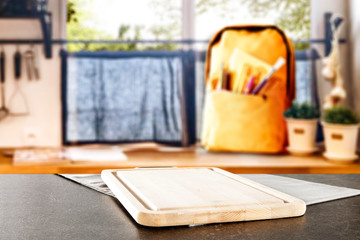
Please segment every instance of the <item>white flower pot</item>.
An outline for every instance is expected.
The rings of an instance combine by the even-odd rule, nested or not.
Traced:
[[[300,119],[286,118],[287,125],[289,142],[288,151],[292,153],[299,154],[309,154],[317,151],[317,147],[315,145],[317,125],[318,119]]]
[[[357,153],[356,155],[357,149],[357,145],[359,124],[349,125],[335,124],[331,124],[323,122],[322,123],[324,131],[325,143],[326,152],[324,154],[325,157],[331,160],[341,161],[345,163],[348,162],[352,162],[358,158]]]

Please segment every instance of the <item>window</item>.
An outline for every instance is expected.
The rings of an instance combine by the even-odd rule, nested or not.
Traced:
[[[196,119],[197,138],[200,137],[202,106],[204,98],[204,51],[208,41],[215,32],[227,25],[250,23],[279,24],[292,39],[307,39],[310,34],[310,0],[143,0],[68,0],[68,13],[67,36],[69,40],[124,40],[130,42],[111,44],[85,43],[68,44],[68,50],[73,51],[85,50],[90,51],[108,50],[113,53],[85,54],[66,54],[66,81],[65,95],[68,102],[63,113],[68,122],[64,124],[65,142],[114,142],[152,140],[163,142],[184,142],[184,134],[189,139],[194,139],[194,119]],[[155,104],[151,106],[135,99],[148,99],[147,91],[157,92],[157,88],[144,88],[143,83],[152,84],[157,83],[157,78],[160,82],[158,94],[163,99],[162,104],[175,104],[177,109],[174,115],[161,116],[156,114],[169,114],[169,109],[159,109]],[[191,54],[182,54],[179,50],[182,45],[166,40],[178,40],[182,38],[205,41],[195,45]],[[124,113],[121,105],[131,100],[137,111],[127,108],[126,114],[131,114],[131,119],[120,120]],[[136,42],[132,40],[162,40],[153,43]],[[153,116],[148,122],[135,120],[145,116]],[[86,99],[92,99],[92,106],[81,104]],[[165,77],[168,71],[177,71],[171,78]],[[172,121],[171,125],[161,124],[154,118],[163,121]],[[134,88],[132,80],[142,87]],[[296,46],[300,49],[308,46],[302,44]],[[137,129],[129,133],[123,134],[130,129]],[[167,98],[170,92],[175,98]],[[150,128],[139,131],[145,125]],[[168,140],[169,135],[169,131],[174,135]],[[170,50],[176,55],[168,55]],[[153,54],[152,50],[161,50]],[[173,84],[180,84],[175,89]],[[158,129],[161,125],[166,129]],[[165,86],[172,86],[169,90]]]
[[[129,43],[103,44],[69,44],[67,49],[71,51],[88,50],[75,53],[63,52],[63,89],[64,93],[63,102],[63,144],[84,143],[111,143],[152,141],[171,144],[184,145],[194,142],[194,124],[189,116],[194,116],[193,85],[195,73],[194,69],[190,63],[194,63],[194,53],[177,51],[179,45],[171,43],[157,43],[153,44]],[[68,25],[67,32],[69,40],[163,40],[180,39],[181,15],[180,1],[165,2],[161,0],[139,0],[131,1],[97,0],[88,1],[80,0],[70,0],[68,6]]]
[[[278,24],[292,39],[307,39],[310,35],[310,0],[174,0],[170,1],[166,0],[68,0],[68,26],[67,33],[69,39],[110,39],[133,40],[172,40],[181,38],[182,27],[183,21],[190,21],[190,24],[186,24],[188,28],[193,24],[195,31],[193,38],[199,40],[207,40],[218,30],[227,25],[232,25],[250,23],[255,23]],[[187,14],[182,12],[182,8],[189,12],[194,7],[195,18],[189,18]],[[182,18],[183,13],[187,18]]]

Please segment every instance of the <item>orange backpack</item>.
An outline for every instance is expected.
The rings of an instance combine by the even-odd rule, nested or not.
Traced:
[[[290,106],[295,96],[295,70],[294,51],[292,43],[278,27],[271,25],[265,26],[249,25],[247,26],[232,26],[226,27],[216,33],[210,42],[208,48],[205,69],[206,93],[203,120],[201,144],[208,150],[215,151],[250,152],[265,153],[276,153],[284,151],[287,141],[285,120],[282,113]],[[268,84],[257,95],[248,95],[218,89],[224,64],[230,61],[234,51],[239,51],[271,66],[276,62],[279,57],[283,57],[286,61],[285,65],[276,72],[269,80]],[[236,73],[229,71],[230,79],[235,78]],[[234,83],[230,81],[230,88],[234,87]]]

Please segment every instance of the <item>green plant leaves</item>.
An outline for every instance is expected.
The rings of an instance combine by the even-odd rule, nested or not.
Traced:
[[[355,112],[353,112],[350,108],[342,106],[337,106],[325,111],[324,121],[328,123],[341,124],[356,124],[360,122],[358,117]]]
[[[306,102],[300,104],[296,102],[294,102],[291,108],[287,110],[284,114],[284,115],[286,118],[305,119],[314,119],[319,117],[320,116],[318,108],[314,104]]]

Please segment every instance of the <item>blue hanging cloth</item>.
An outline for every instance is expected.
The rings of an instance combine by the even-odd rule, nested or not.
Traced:
[[[191,82],[195,82],[194,63],[194,52],[177,51],[173,52],[152,51],[136,52],[80,52],[74,53],[62,51],[62,76],[63,126],[63,141],[65,145],[76,143],[111,143],[142,142],[147,141],[177,145],[189,145],[195,141],[195,127],[194,86]]]

